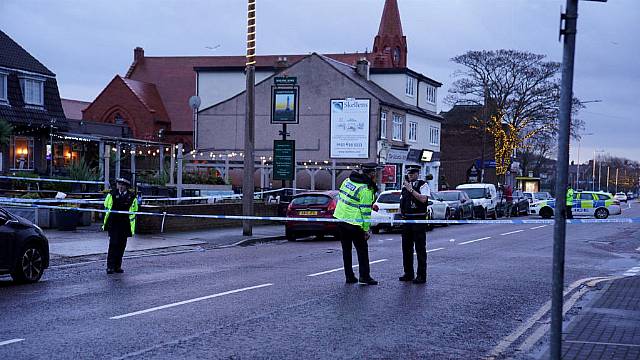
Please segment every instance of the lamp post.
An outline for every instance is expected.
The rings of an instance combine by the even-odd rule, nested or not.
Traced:
[[[576,181],[576,189],[580,189],[580,185],[579,181],[580,175],[580,153],[581,141],[581,137],[578,141],[578,145],[577,162]],[[593,135],[593,133],[585,133],[580,136],[588,136]]]
[[[570,128],[573,97],[573,85],[578,9],[578,0],[567,0],[566,12],[560,16],[564,26],[559,33],[564,39],[559,114],[558,149],[557,163],[556,204],[562,203],[566,198],[568,174]],[[552,289],[550,339],[550,359],[557,360],[561,359],[562,335],[565,253],[566,227],[566,209],[559,207],[560,212],[555,210],[552,277]]]

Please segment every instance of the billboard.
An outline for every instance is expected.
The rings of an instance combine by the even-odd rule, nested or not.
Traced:
[[[369,132],[370,110],[370,99],[342,99],[338,100],[331,100],[330,107],[331,136],[330,137],[330,158],[366,159],[369,158]]]

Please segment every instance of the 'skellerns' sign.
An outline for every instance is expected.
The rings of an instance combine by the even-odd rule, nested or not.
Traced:
[[[330,158],[369,159],[369,132],[370,110],[370,99],[343,99],[341,100],[331,100],[331,145]]]

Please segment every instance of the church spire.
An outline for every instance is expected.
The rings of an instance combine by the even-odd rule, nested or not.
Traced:
[[[383,11],[378,34],[375,38],[373,49],[373,67],[378,68],[406,68],[407,64],[407,47],[406,36],[403,35],[401,20],[397,0],[386,0]]]

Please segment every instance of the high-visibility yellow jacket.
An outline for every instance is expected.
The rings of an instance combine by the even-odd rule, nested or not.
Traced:
[[[370,223],[356,220],[367,220],[371,219],[371,211],[374,198],[374,192],[369,188],[367,184],[356,182],[348,178],[342,184],[339,191],[339,200],[333,215],[337,219],[346,220],[347,223],[361,227],[364,231],[368,231],[370,227]]]
[[[571,188],[569,188],[566,193],[566,205],[569,206],[573,206],[574,194],[574,190]]]
[[[104,204],[105,208],[107,211],[105,214],[102,229],[106,230],[107,225],[110,214],[113,204],[113,196],[110,192],[105,199]],[[129,214],[129,219],[131,231],[131,236],[135,235],[136,219],[136,214]],[[138,204],[137,197],[133,194],[133,200],[129,208],[128,212],[134,213],[138,211]]]

